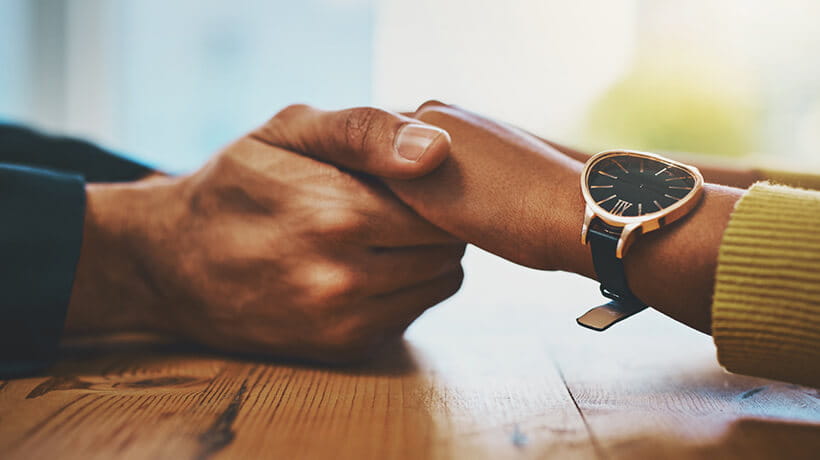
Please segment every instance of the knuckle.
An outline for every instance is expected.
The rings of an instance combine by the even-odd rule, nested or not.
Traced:
[[[446,128],[446,123],[454,119],[465,119],[469,118],[469,113],[458,107],[453,105],[444,104],[437,101],[428,101],[418,108],[415,114],[415,118],[431,124]],[[444,122],[445,126],[439,124]]]
[[[346,236],[363,231],[367,221],[365,217],[358,213],[349,209],[339,208],[328,208],[317,213],[314,217],[313,225],[317,232],[324,237],[333,237]]]
[[[315,109],[311,106],[306,104],[291,104],[282,109],[273,116],[270,120],[283,121],[287,121],[302,115],[307,112]]]
[[[385,116],[388,113],[380,109],[369,107],[352,108],[346,113],[344,125],[344,135],[347,145],[364,150],[369,146],[377,132],[376,126],[380,118]]]
[[[464,273],[463,269],[460,265],[452,274],[448,276],[447,282],[445,288],[445,299],[455,294],[459,291],[463,284],[464,280]]]
[[[419,106],[416,111],[417,113],[428,110],[433,108],[444,107],[448,107],[448,105],[438,100],[432,99],[426,101]]]
[[[254,133],[255,135],[268,143],[284,148],[299,150],[303,148],[298,139],[294,139],[290,132],[292,129],[292,123],[301,117],[304,117],[308,112],[317,110],[310,106],[305,104],[294,104],[286,107],[278,112],[259,128]]]
[[[462,286],[464,281],[464,272],[462,267],[459,267],[455,276],[454,277],[452,286],[453,290],[452,293],[454,293],[458,291]]]
[[[223,150],[209,161],[206,167],[210,170],[212,179],[220,179],[226,181],[233,180],[235,174],[240,173],[243,166],[247,150],[241,140],[232,144],[227,148]]]
[[[453,261],[457,261],[461,260],[464,256],[466,251],[466,244],[462,243],[452,245],[441,251],[441,255],[448,260]]]
[[[349,304],[361,290],[363,283],[360,276],[352,268],[323,265],[314,268],[306,289],[308,290],[311,302],[325,310],[329,308],[337,308]]]

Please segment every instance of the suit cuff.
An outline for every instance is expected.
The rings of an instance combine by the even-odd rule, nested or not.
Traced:
[[[0,378],[15,377],[39,371],[48,366],[55,358],[63,328],[81,247],[85,207],[85,184],[82,176],[26,167],[0,164],[0,274],[0,288],[3,292],[0,302]]]

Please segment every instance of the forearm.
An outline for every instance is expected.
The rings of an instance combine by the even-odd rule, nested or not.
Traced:
[[[538,269],[570,271],[596,279],[590,248],[580,241],[586,206],[580,184],[586,154],[535,138],[518,129],[504,126],[462,110],[439,104],[428,104],[415,115],[420,119],[447,129],[452,139],[450,157],[441,167],[426,177],[412,181],[388,181],[389,185],[396,194],[425,218],[462,239],[514,262]],[[710,332],[712,296],[721,239],[735,205],[743,191],[732,187],[710,184],[705,186],[702,200],[688,216],[660,230],[639,236],[624,259],[630,289],[645,303],[679,321],[704,332]]]

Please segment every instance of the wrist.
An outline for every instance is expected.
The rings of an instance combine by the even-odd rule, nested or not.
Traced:
[[[128,183],[86,185],[86,206],[82,246],[67,316],[65,329],[67,333],[106,333],[124,331],[155,331],[161,328],[156,314],[159,299],[150,277],[150,272],[146,257],[151,251],[149,235],[158,227],[154,221],[154,211],[162,208],[156,204],[170,202],[166,183],[171,179],[152,179]]]
[[[581,173],[579,170],[573,186],[573,195],[567,199],[568,208],[564,214],[567,228],[565,239],[558,250],[560,257],[560,269],[566,271],[578,274],[591,279],[597,279],[589,246],[583,243],[581,238],[586,206],[580,187],[580,179]]]
[[[546,195],[538,200],[549,205],[545,212],[547,225],[541,229],[541,248],[540,253],[547,255],[544,260],[551,260],[553,265],[541,268],[552,269],[576,273],[586,277],[595,278],[590,251],[581,241],[581,230],[584,218],[585,204],[580,187],[580,179],[583,167],[582,163],[566,158],[567,163],[563,169],[562,173],[553,176],[553,187],[543,189]]]
[[[744,192],[739,189],[706,183],[702,201],[686,218],[658,232],[652,232],[641,236],[625,259],[626,274],[632,290],[643,302],[671,317],[698,330],[709,333],[711,325],[711,303],[718,260],[718,255],[723,236],[736,203]]]

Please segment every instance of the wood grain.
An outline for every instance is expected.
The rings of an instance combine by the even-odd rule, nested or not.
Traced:
[[[813,389],[725,373],[718,367],[710,338],[680,326],[650,310],[602,334],[575,327],[573,317],[599,300],[593,284],[570,275],[537,273],[517,268],[478,253],[469,258],[468,282],[460,296],[431,311],[410,328],[403,341],[387,348],[369,364],[347,368],[326,368],[215,354],[192,346],[136,337],[69,343],[60,362],[41,377],[0,382],[0,458],[174,458],[330,458],[334,459],[401,458],[570,458],[617,459],[622,458],[721,459],[816,458],[820,448],[820,394]]]

